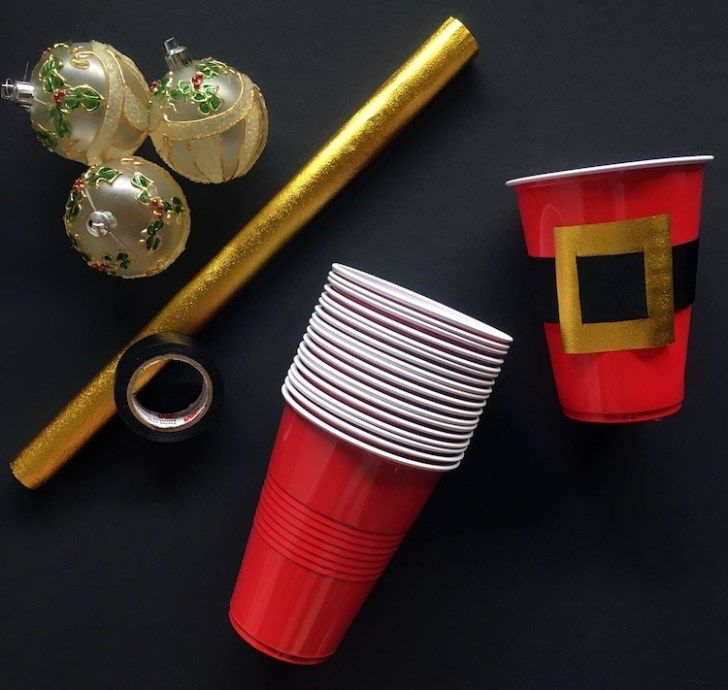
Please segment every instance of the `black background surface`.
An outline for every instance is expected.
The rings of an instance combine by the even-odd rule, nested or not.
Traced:
[[[2,69],[17,78],[50,42],[97,38],[131,56],[150,81],[163,72],[162,41],[173,34],[197,56],[210,53],[248,72],[262,88],[272,117],[269,145],[250,175],[225,185],[205,186],[180,180],[194,213],[188,251],[162,276],[140,281],[119,281],[88,270],[69,246],[60,220],[65,199],[82,166],[47,153],[34,141],[25,112],[5,104],[2,109],[0,203],[3,213],[0,291],[2,394],[0,456],[9,461],[101,365],[167,301],[449,14],[457,15],[480,40],[481,55],[213,321],[201,336],[225,376],[227,403],[213,430],[181,447],[144,443],[115,419],[55,478],[34,493],[22,489],[6,470],[0,476],[0,689],[317,688],[671,689],[728,687],[728,460],[725,447],[728,167],[728,5],[722,2],[477,1],[202,2],[10,2],[3,7]],[[332,260],[352,264],[445,301],[514,334],[516,341],[463,468],[444,479],[331,662],[301,670],[266,659],[237,638],[227,622],[227,608],[282,406],[279,388]],[[683,412],[658,424],[603,428],[569,422],[558,409],[542,333],[531,308],[525,252],[512,192],[502,184],[509,177],[600,163],[693,153],[713,153],[718,158],[707,169],[699,277]],[[149,142],[139,154],[158,161]]]

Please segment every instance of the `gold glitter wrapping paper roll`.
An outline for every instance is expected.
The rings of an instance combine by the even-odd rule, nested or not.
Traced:
[[[162,332],[195,333],[299,230],[361,170],[478,52],[477,41],[457,19],[449,18],[377,91],[310,160],[147,325],[131,342],[152,333]],[[113,386],[116,364],[123,353],[119,352],[31,442],[11,464],[12,473],[28,489],[39,486],[61,468],[114,414]],[[139,385],[143,385],[157,372],[152,368]]]

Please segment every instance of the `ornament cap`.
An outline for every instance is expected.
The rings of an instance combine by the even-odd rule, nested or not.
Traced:
[[[165,60],[170,71],[175,71],[191,64],[192,60],[187,53],[187,49],[185,46],[181,46],[173,36],[164,42],[165,52],[166,50]]]
[[[117,223],[115,216],[110,211],[94,211],[88,216],[86,227],[88,232],[94,237],[105,237],[112,229],[116,227]]]
[[[9,100],[29,110],[34,101],[34,96],[35,88],[31,82],[23,81],[18,81],[8,78],[0,87],[0,96],[4,99]]]

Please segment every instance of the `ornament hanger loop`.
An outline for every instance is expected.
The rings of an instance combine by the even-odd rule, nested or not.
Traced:
[[[173,36],[164,42],[164,45],[166,53],[165,60],[170,71],[175,71],[191,64],[192,60],[187,53],[187,49],[185,46],[181,46]]]
[[[0,87],[0,96],[4,99],[9,100],[29,110],[34,101],[34,87],[32,83],[25,81],[16,81],[8,77]]]

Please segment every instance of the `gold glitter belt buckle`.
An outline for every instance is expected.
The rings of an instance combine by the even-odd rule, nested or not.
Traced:
[[[659,347],[674,342],[674,310],[671,229],[670,214],[665,214],[628,220],[554,228],[556,282],[562,343],[565,353],[593,353]],[[626,320],[591,322],[585,317],[582,303],[584,286],[580,285],[579,260],[585,257],[612,257],[618,255],[641,255],[643,259],[645,317]],[[615,281],[613,288],[616,295],[627,287]]]

